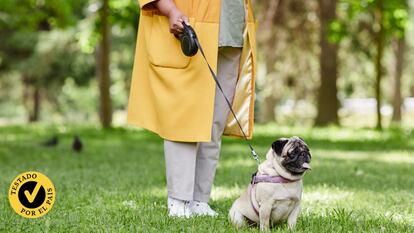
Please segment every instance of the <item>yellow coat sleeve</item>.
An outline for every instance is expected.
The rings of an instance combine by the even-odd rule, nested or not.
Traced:
[[[155,0],[138,0],[138,3],[141,9],[147,8],[148,7],[147,4],[157,1]]]

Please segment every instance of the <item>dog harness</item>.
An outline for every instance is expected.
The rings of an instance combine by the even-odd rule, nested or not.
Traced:
[[[261,175],[257,175],[257,172],[253,174],[252,177],[250,188],[250,202],[257,216],[259,217],[259,212],[257,208],[254,204],[253,199],[253,189],[254,189],[256,184],[259,183],[282,183],[280,184],[296,182],[298,180],[290,180],[285,178],[281,176],[277,176]]]

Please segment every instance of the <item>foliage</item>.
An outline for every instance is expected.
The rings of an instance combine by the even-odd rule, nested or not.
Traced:
[[[408,24],[408,6],[406,0],[386,1],[378,0],[365,0],[361,1],[351,0],[340,0],[338,8],[338,20],[331,23],[331,39],[338,41],[346,38],[352,40],[354,48],[363,53],[369,58],[373,57],[372,44],[379,30],[379,26],[375,19],[378,8],[378,3],[381,1],[382,7],[382,11],[384,12],[383,23],[387,40],[389,40],[395,36],[400,37],[404,34]]]
[[[22,98],[25,88],[22,76],[26,75],[31,87],[35,84],[42,86],[42,116],[57,116],[58,120],[71,119],[83,110],[85,115],[95,115],[91,119],[97,119],[97,105],[82,109],[83,103],[96,104],[95,57],[95,49],[100,37],[98,31],[100,20],[97,13],[101,6],[101,0],[77,0],[71,1],[55,0],[20,0],[18,5],[14,0],[2,0],[0,4],[0,97],[1,117],[7,116],[8,120],[23,119],[24,109]],[[320,51],[319,36],[320,23],[318,19],[319,10],[317,1],[291,0],[276,0],[272,1],[254,1],[258,28],[257,39],[259,56],[256,107],[256,119],[260,120],[267,110],[271,113],[267,120],[282,123],[287,121],[296,123],[312,120],[315,114],[316,97],[320,81],[318,57]],[[340,101],[356,97],[369,98],[373,96],[374,70],[373,60],[375,53],[374,43],[376,26],[374,22],[377,0],[339,0],[337,12],[339,19],[330,23],[330,41],[339,43],[339,65],[338,94]],[[111,57],[111,92],[113,105],[115,110],[125,111],[129,89],[139,15],[139,9],[136,0],[109,0],[110,14],[110,22],[112,26]],[[407,64],[411,64],[414,59],[412,54],[414,30],[413,24],[408,22],[408,17],[414,17],[414,12],[409,10],[404,0],[384,1],[386,36],[386,49],[384,59],[385,82],[383,88],[386,103],[390,100],[392,80],[388,78],[394,60],[391,53],[391,39],[401,35],[407,26]],[[403,78],[402,95],[407,96],[414,95],[414,81],[409,74],[413,72],[412,66],[407,65]],[[73,88],[79,87],[79,91],[91,91],[92,95],[83,95],[78,101],[85,102],[73,104],[73,96],[61,90],[69,83],[74,84]],[[287,105],[293,105],[293,113],[285,110]],[[74,107],[72,112],[68,106]]]
[[[75,24],[77,20],[81,16],[80,12],[84,4],[82,0],[74,0],[70,1],[60,0],[46,0],[42,1],[32,0],[19,0],[18,4],[13,0],[2,0],[0,3],[0,8],[2,13],[0,19],[0,29],[11,29],[30,30],[34,31],[41,30],[49,30],[52,28],[60,28]]]
[[[22,83],[27,86],[40,87],[50,90],[43,95],[48,96],[53,100],[53,91],[59,91],[59,88],[67,77],[72,77],[79,83],[85,84],[88,77],[92,77],[94,64],[77,49],[76,40],[73,39],[74,31],[67,28],[75,26],[78,21],[83,15],[81,10],[84,6],[84,2],[79,0],[71,1],[38,1],[28,0],[20,1],[18,5],[13,1],[6,0],[0,3],[0,8],[2,12],[0,19],[0,34],[3,42],[0,46],[0,70],[5,76],[9,71],[22,79]],[[65,28],[65,31],[59,30]]]
[[[340,80],[341,86],[341,93],[344,97],[355,96],[361,97],[372,96],[368,93],[373,93],[373,67],[372,65],[375,53],[375,49],[373,45],[378,31],[378,26],[375,20],[375,14],[377,7],[377,0],[371,0],[357,1],[355,0],[340,0],[338,7],[338,19],[331,23],[330,32],[330,40],[340,42],[343,48],[340,54],[342,63],[341,72],[345,76],[343,80]],[[387,48],[391,39],[395,37],[401,37],[409,25],[408,20],[409,16],[408,11],[409,9],[406,0],[399,0],[395,1],[384,1],[384,21],[386,42]],[[366,62],[371,60],[371,64]],[[385,63],[389,63],[388,59]]]
[[[340,9],[343,10],[344,15],[348,20],[359,19],[365,24],[360,26],[366,26],[366,28],[360,28],[363,29],[368,29],[368,25],[366,24],[373,22],[375,15],[374,15],[379,3],[383,5],[382,8],[384,12],[384,22],[387,34],[392,35],[401,35],[405,30],[407,26],[408,22],[408,5],[406,0],[395,0],[391,1],[373,0],[365,0],[361,1],[351,0],[340,0]],[[374,27],[374,31],[377,30],[378,25],[372,24],[370,25]]]
[[[2,39],[0,46],[0,75],[10,77],[9,73],[16,77],[24,78],[24,82],[29,85],[42,87],[42,97],[45,98],[43,110],[63,113],[63,109],[68,109],[63,105],[69,104],[70,97],[63,94],[61,90],[67,79],[74,80],[77,85],[88,86],[90,81],[95,75],[95,59],[94,52],[99,36],[97,29],[100,23],[96,13],[100,6],[100,1],[32,1],[26,0],[16,7],[13,1],[1,1],[0,6],[2,13],[0,17],[0,35]],[[131,49],[137,28],[139,10],[135,1],[123,0],[121,1],[110,1],[111,13],[110,22],[117,31],[112,34],[116,42],[114,46],[115,53],[114,60],[114,84],[118,84],[121,80],[127,86],[129,79],[122,77],[130,75],[130,69],[133,49]],[[2,87],[18,86],[16,82],[11,86],[10,79],[2,78],[0,82]],[[120,101],[123,108],[126,103],[126,97],[122,95],[121,99],[115,98],[116,107]],[[6,96],[12,96],[16,89],[5,89],[1,92]],[[0,102],[9,101],[11,105],[15,105],[17,99],[1,98]],[[119,51],[123,43],[128,44],[130,53],[125,54],[125,48]],[[91,114],[87,108],[73,108],[77,111],[84,111],[86,115]],[[118,35],[128,40],[118,40]],[[94,104],[89,98],[86,102]],[[125,69],[120,71],[118,67]],[[45,111],[45,115],[51,114]]]

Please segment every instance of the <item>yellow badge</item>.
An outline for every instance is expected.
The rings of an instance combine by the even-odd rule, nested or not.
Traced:
[[[11,206],[16,213],[26,218],[37,218],[42,216],[49,212],[53,206],[56,196],[54,185],[48,177],[41,173],[32,171],[28,171],[21,174],[16,177],[11,184],[9,190],[9,199]]]

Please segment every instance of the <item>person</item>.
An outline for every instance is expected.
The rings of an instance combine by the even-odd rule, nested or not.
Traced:
[[[190,58],[182,53],[179,40],[175,37],[183,31],[183,21],[193,27],[204,50],[208,61],[212,66],[227,97],[231,100],[233,108],[249,140],[252,136],[256,69],[255,24],[250,0],[138,0],[141,10],[132,80],[128,108],[128,123],[154,132],[164,139],[164,153],[166,168],[169,216],[186,217],[194,215],[205,215],[214,216],[218,214],[208,205],[221,147],[221,135],[243,137],[240,128],[231,114],[223,96],[218,89],[200,52]]]

